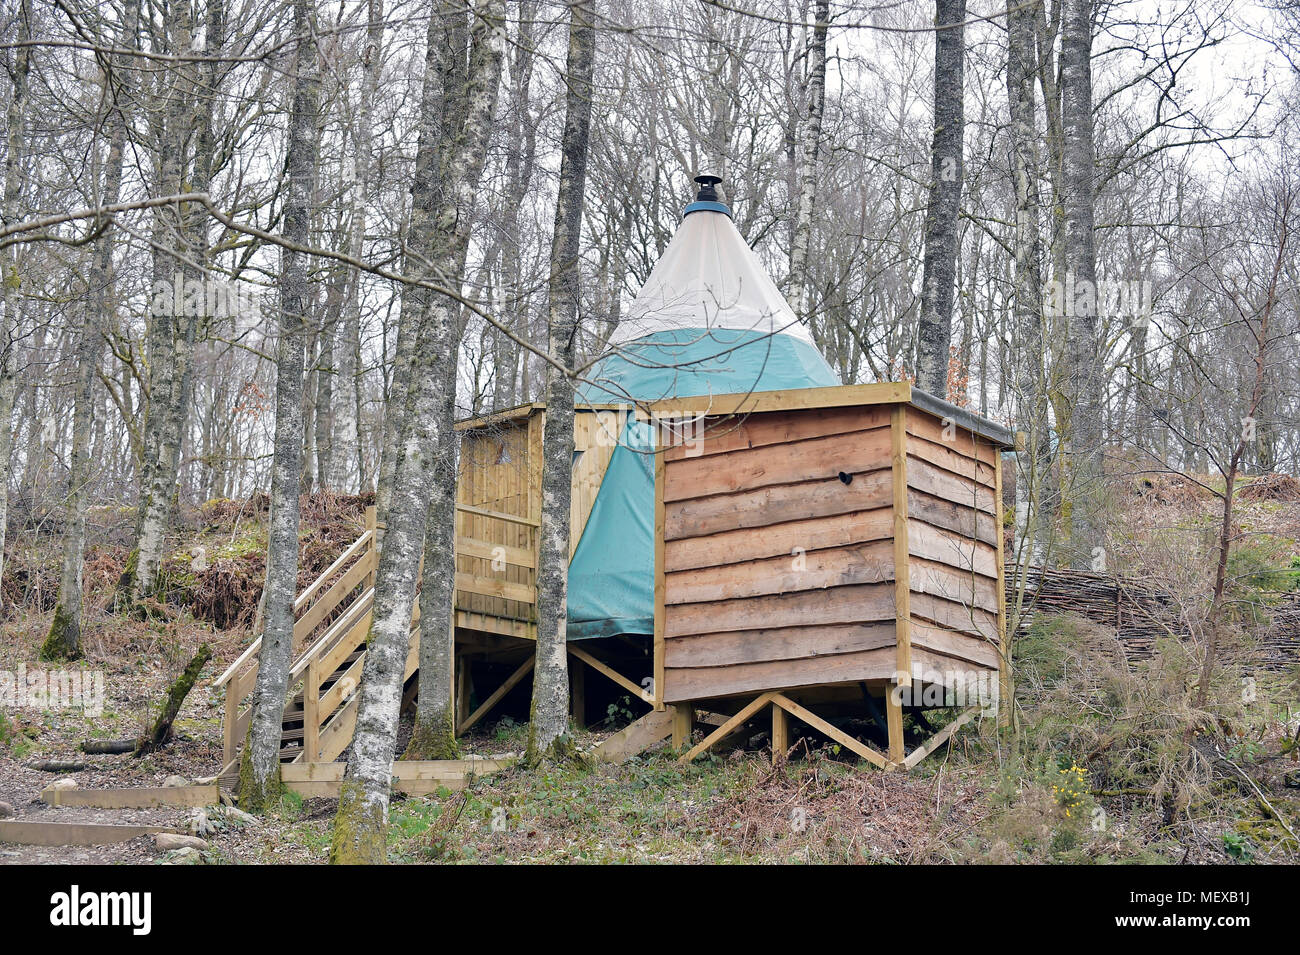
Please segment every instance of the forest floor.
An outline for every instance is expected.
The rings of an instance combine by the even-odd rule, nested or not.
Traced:
[[[1300,861],[1300,680],[1295,666],[1265,671],[1237,653],[1219,669],[1207,707],[1191,705],[1196,648],[1170,639],[1152,660],[1131,667],[1117,651],[1114,632],[1073,617],[1040,617],[1017,642],[1017,733],[1010,738],[974,724],[908,774],[886,774],[850,761],[838,747],[796,723],[791,757],[775,767],[762,726],[684,768],[663,747],[618,766],[588,763],[531,772],[515,768],[477,779],[466,790],[393,800],[389,858],[395,862],[708,862],[1038,862],[1263,863]],[[107,594],[120,564],[119,525],[107,521],[90,559],[86,656],[70,668],[103,673],[108,697],[102,713],[32,708],[0,711],[0,801],[22,820],[138,822],[189,829],[193,810],[102,811],[46,806],[39,792],[55,780],[70,775],[81,788],[161,785],[172,775],[194,781],[220,770],[222,699],[210,684],[248,644],[247,574],[259,574],[264,531],[255,512],[232,506],[192,522],[175,553],[204,547],[211,567],[197,578],[175,571],[175,588],[203,598],[145,621],[110,612]],[[334,803],[288,795],[277,811],[252,823],[209,811],[205,863],[321,863],[327,860]],[[1255,589],[1242,596],[1241,636],[1267,626],[1267,610],[1291,591],[1300,561],[1300,501],[1248,500],[1241,521],[1246,541],[1235,576]],[[1173,580],[1189,562],[1188,542],[1213,524],[1206,503],[1175,488],[1141,488],[1135,499],[1148,532],[1133,544],[1150,562],[1148,575]],[[0,672],[34,671],[52,608],[32,587],[47,578],[48,554],[6,574],[7,614],[0,627]],[[145,757],[80,754],[81,741],[139,736],[168,686],[203,641],[215,652],[183,707],[172,743]],[[110,847],[60,848],[0,845],[0,863],[147,863],[177,861],[146,836]],[[329,560],[355,531],[362,502],[350,502],[350,516],[309,520],[303,530],[309,565]],[[461,742],[466,753],[498,756],[522,751],[526,727],[506,715]],[[86,768],[59,774],[29,768],[35,759],[80,760]],[[578,733],[579,748],[591,748],[605,733]]]

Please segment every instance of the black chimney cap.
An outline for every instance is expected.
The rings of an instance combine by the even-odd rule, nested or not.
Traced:
[[[695,177],[694,181],[701,186],[696,197],[696,201],[711,202],[718,202],[719,198],[716,188],[722,181],[721,177],[707,174],[702,174]]]

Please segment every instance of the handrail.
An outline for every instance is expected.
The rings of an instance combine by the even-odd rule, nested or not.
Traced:
[[[337,572],[343,566],[359,553],[363,551],[374,537],[374,529],[368,528],[338,558],[294,600],[294,613],[296,617],[307,603]],[[218,688],[223,687],[248,660],[250,656],[260,650],[264,634],[260,634],[212,685]]]
[[[296,614],[306,603],[325,583],[329,579],[363,549],[374,535],[373,529],[367,529],[339,558],[296,598],[293,606]]]

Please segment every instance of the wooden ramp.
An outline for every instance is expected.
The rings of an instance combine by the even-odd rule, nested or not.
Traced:
[[[673,710],[653,710],[605,740],[592,752],[598,760],[609,762],[621,763],[669,737],[673,731]]]

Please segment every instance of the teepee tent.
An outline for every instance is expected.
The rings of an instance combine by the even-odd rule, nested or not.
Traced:
[[[733,222],[729,208],[717,199],[716,177],[701,176],[698,199],[686,207],[681,225],[609,343],[612,352],[594,367],[577,400],[589,404],[647,402],[670,398],[829,386],[840,383]],[[573,639],[653,633],[654,512],[653,444],[649,426],[629,418],[613,453],[571,563],[569,582],[569,638]]]

